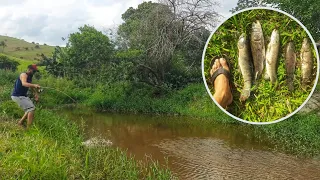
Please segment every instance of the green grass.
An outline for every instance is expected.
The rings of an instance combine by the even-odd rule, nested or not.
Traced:
[[[259,126],[255,126],[257,136],[261,136],[269,139],[275,145],[275,149],[279,151],[285,152],[299,156],[315,157],[319,158],[320,152],[320,136],[319,134],[320,130],[320,126],[319,115],[315,114],[318,112],[311,112],[306,114],[297,114],[286,120],[275,124],[269,125]]]
[[[132,156],[127,156],[125,152],[118,149],[109,147],[103,148],[87,148],[82,146],[81,143],[83,140],[82,131],[75,125],[68,120],[60,117],[54,113],[47,110],[37,110],[34,126],[30,130],[25,131],[17,127],[15,120],[3,115],[0,118],[0,136],[1,140],[0,149],[0,178],[3,179],[167,179],[174,178],[171,174],[165,167],[161,167],[157,162],[151,161],[146,163],[134,160]]]
[[[50,56],[54,50],[54,46],[44,45],[39,45],[40,49],[35,48],[37,42],[35,42],[35,44],[28,42],[24,40],[6,36],[0,36],[0,42],[4,40],[7,46],[7,47],[4,48],[4,52],[2,47],[0,47],[0,52],[7,55],[21,59],[32,61],[40,59],[40,56],[42,53],[47,56]],[[18,51],[17,48],[21,48]],[[24,49],[28,47],[28,50]]]
[[[195,117],[193,120],[189,120],[177,122],[161,122],[168,126],[187,126],[191,127],[196,126],[205,129],[209,129],[218,123],[227,124],[234,124],[240,128],[246,128],[255,131],[256,138],[263,139],[268,139],[279,151],[291,153],[303,156],[315,156],[320,155],[320,140],[319,117],[313,112],[306,114],[297,114],[286,120],[276,124],[260,126],[250,125],[239,122],[229,117],[216,106],[208,95],[203,84],[190,84],[185,88],[177,91],[173,91],[164,96],[154,96],[152,88],[142,87],[123,82],[111,85],[99,85],[94,89],[86,89],[80,88],[72,81],[60,78],[54,78],[50,76],[43,75],[41,80],[37,81],[40,85],[53,87],[67,93],[77,100],[79,105],[85,105],[85,108],[91,107],[95,109],[124,112],[181,115]],[[0,89],[0,112],[4,112],[8,115],[11,114],[15,115],[17,119],[22,112],[14,109],[15,104],[10,99],[10,93],[12,89],[12,85],[17,74],[13,72],[0,71],[0,83],[3,85]],[[65,104],[74,103],[68,97],[56,91],[46,89],[42,92],[40,102],[36,107],[49,107],[53,108],[62,107],[61,104]],[[49,126],[42,129],[50,129]]]
[[[301,88],[300,79],[301,81],[301,63],[299,55],[303,38],[308,36],[300,25],[290,18],[280,13],[269,10],[251,10],[243,12],[232,17],[220,26],[211,38],[207,48],[204,62],[205,68],[205,75],[208,80],[207,82],[209,87],[212,87],[210,92],[214,93],[213,87],[209,81],[210,62],[213,57],[219,55],[225,55],[230,61],[232,77],[232,91],[234,98],[233,103],[229,106],[227,110],[236,116],[248,121],[257,122],[262,122],[273,121],[283,117],[294,111],[296,109],[305,101],[311,90],[311,86],[306,89]],[[248,37],[250,37],[252,22],[259,20],[262,26],[266,48],[269,41],[273,29],[277,28],[280,33],[280,48],[279,65],[277,71],[278,85],[273,85],[261,77],[252,89],[251,96],[245,103],[241,103],[239,99],[243,84],[243,79],[238,64],[238,54],[237,43],[239,38],[242,33],[246,33]],[[289,92],[286,83],[286,76],[284,58],[284,52],[285,46],[291,39],[294,43],[297,55],[297,59],[294,84],[295,90],[293,93]],[[313,48],[314,57],[316,57],[316,52]],[[314,68],[316,71],[316,63]]]

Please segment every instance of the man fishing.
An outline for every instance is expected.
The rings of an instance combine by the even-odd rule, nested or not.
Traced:
[[[18,125],[23,127],[23,123],[26,118],[27,120],[27,130],[31,125],[34,117],[34,113],[35,107],[33,103],[29,97],[27,97],[27,93],[29,88],[31,88],[34,93],[35,102],[36,101],[38,101],[39,97],[38,93],[37,88],[40,88],[40,85],[36,84],[32,84],[32,78],[35,73],[39,71],[36,65],[34,63],[33,65],[29,65],[28,68],[27,72],[21,73],[15,82],[14,87],[11,98],[15,102],[23,109],[25,113],[24,113],[23,117],[19,120]]]

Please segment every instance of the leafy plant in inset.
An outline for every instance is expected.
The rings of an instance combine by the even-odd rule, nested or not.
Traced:
[[[298,108],[307,98],[311,90],[311,86],[306,89],[301,88],[300,79],[301,81],[301,61],[299,55],[303,38],[308,37],[306,32],[297,22],[285,15],[271,10],[250,10],[238,14],[230,18],[218,28],[211,38],[206,51],[205,60],[205,73],[207,80],[209,77],[209,65],[213,56],[222,55],[226,55],[230,62],[232,76],[231,80],[233,85],[232,90],[234,97],[233,102],[227,110],[236,116],[246,120],[259,122],[264,121],[272,121],[284,117]],[[265,45],[267,47],[273,29],[278,29],[280,33],[280,48],[278,60],[277,73],[278,84],[274,85],[262,78],[251,88],[252,93],[250,97],[245,103],[241,103],[239,99],[243,84],[243,78],[238,66],[238,54],[237,43],[241,34],[246,33],[250,38],[252,23],[257,20],[260,21],[264,35]],[[289,92],[286,82],[286,73],[284,60],[285,56],[284,52],[286,45],[289,41],[293,41],[295,46],[297,57],[294,85],[294,92]],[[316,70],[316,61],[314,58],[314,72],[313,77],[315,80]],[[213,87],[208,80],[209,88],[210,86],[213,94]],[[315,57],[315,50],[312,48],[314,57]]]
[[[320,40],[320,23],[319,21],[320,17],[320,13],[319,8],[320,10],[320,4],[318,0],[310,0],[304,3],[300,3],[302,2],[298,0],[267,0],[267,2],[273,4],[274,7],[279,8],[284,11],[292,15],[302,22],[307,28],[310,32],[315,40],[318,41]]]

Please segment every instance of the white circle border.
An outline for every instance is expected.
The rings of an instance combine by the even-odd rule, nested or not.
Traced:
[[[236,13],[231,14],[230,16],[226,18],[214,28],[205,45],[202,57],[202,64],[201,62],[202,70],[202,75],[205,87],[206,87],[207,92],[211,98],[220,109],[228,115],[233,118],[239,121],[250,124],[257,125],[261,125],[272,124],[277,123],[286,119],[292,116],[297,113],[300,109],[304,107],[305,105],[309,100],[313,94],[317,85],[319,76],[319,53],[315,42],[312,36],[306,27],[297,19],[291,15],[286,12],[279,9],[268,7],[250,7],[252,8],[247,8],[236,12]],[[220,106],[214,98],[208,87],[204,73],[204,61],[207,47],[213,35],[218,29],[219,27],[232,17],[240,13],[251,10],[257,10],[255,9],[272,10],[284,14],[288,16],[297,22],[307,33],[312,42],[313,45],[316,52],[317,64],[317,72],[315,82],[313,87],[309,95],[305,101],[296,110],[289,114],[279,119],[274,121],[264,122],[254,122],[246,120],[240,118],[235,116],[227,111],[221,106]]]

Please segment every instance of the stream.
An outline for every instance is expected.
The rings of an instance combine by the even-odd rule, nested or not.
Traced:
[[[272,145],[266,140],[256,138],[251,130],[248,126],[234,125],[221,125],[217,124],[212,127],[196,127],[185,125],[188,123],[175,123],[190,120],[196,120],[189,117],[173,116],[140,115],[132,114],[102,113],[87,110],[69,109],[64,109],[61,113],[77,123],[85,122],[85,137],[87,141],[92,138],[99,137],[111,141],[113,146],[127,151],[128,154],[133,155],[135,159],[145,161],[151,158],[166,166],[180,179],[309,179],[320,179],[320,160],[297,158],[295,156],[272,151]]]

